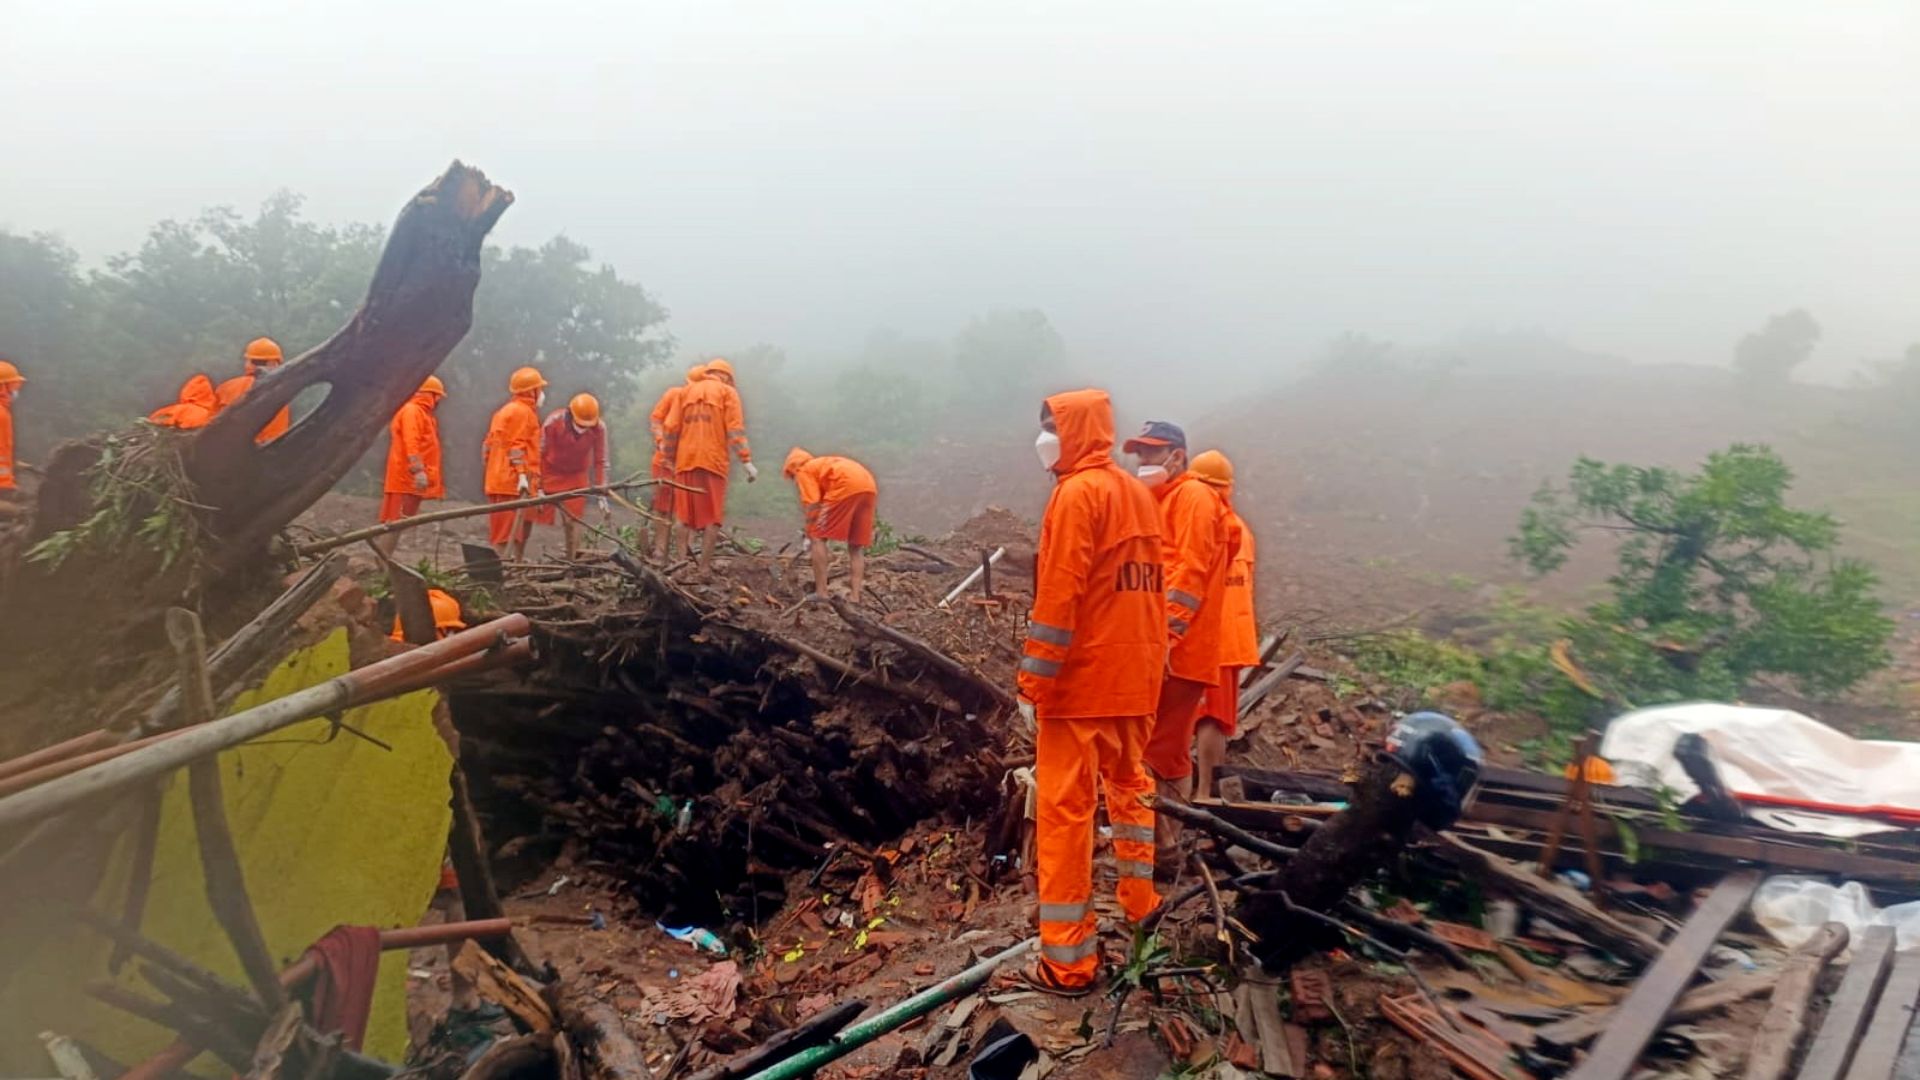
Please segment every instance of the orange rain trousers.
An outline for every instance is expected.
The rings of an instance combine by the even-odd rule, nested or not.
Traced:
[[[1151,722],[1149,717],[1051,718],[1040,722],[1036,742],[1036,853],[1038,884],[1038,924],[1044,969],[1059,985],[1075,987],[1089,985],[1099,974],[1097,920],[1092,906],[1094,818],[1098,787],[1104,784],[1118,874],[1116,896],[1129,921],[1142,921],[1160,901],[1153,884],[1154,813],[1141,799],[1152,792],[1152,783],[1140,766],[1140,756]]]
[[[728,478],[724,473],[714,472],[701,468],[678,471],[675,480],[682,488],[676,490],[675,512],[679,522],[687,528],[700,529],[724,523]]]
[[[386,492],[383,497],[378,520],[383,524],[410,518],[418,515],[422,502],[422,495]]]
[[[675,488],[668,484],[655,484],[652,490],[652,508],[657,514],[668,515],[674,513],[675,501]],[[673,481],[676,473],[665,460],[664,455],[656,452],[651,469],[651,477],[656,480]]]
[[[525,542],[531,534],[534,523],[525,511],[504,510],[491,512],[488,516],[490,544],[501,546],[517,541]],[[520,496],[488,494],[489,503],[503,503],[517,500]],[[515,537],[514,520],[517,513],[521,524]]]
[[[1151,734],[1144,753],[1144,762],[1156,778],[1163,780],[1178,780],[1192,775],[1192,745],[1201,706],[1210,684],[1168,674],[1162,685]]]
[[[1233,665],[1222,666],[1220,681],[1207,689],[1198,713],[1198,720],[1213,722],[1223,730],[1228,738],[1232,739],[1237,733],[1237,713],[1239,698],[1239,683],[1241,668]]]

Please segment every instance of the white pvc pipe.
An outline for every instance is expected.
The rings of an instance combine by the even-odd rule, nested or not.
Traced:
[[[946,608],[962,593],[977,581],[985,571],[986,565],[977,567],[939,603],[938,607]],[[987,560],[986,566],[995,565],[1006,552],[1006,548],[1003,546],[996,549]]]

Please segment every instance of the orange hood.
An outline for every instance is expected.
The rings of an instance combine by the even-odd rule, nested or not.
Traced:
[[[814,455],[802,448],[794,447],[786,458],[783,467],[783,477],[792,478],[800,468],[813,459]]]
[[[1055,429],[1061,444],[1061,455],[1053,471],[1062,476],[1085,469],[1110,464],[1115,440],[1115,427],[1109,395],[1103,390],[1086,389],[1058,394],[1047,398],[1045,402],[1054,419]]]
[[[181,387],[178,403],[193,405],[212,411],[217,408],[217,398],[214,385],[206,374],[195,374]]]
[[[412,402],[420,405],[430,412],[436,411],[441,395],[425,391],[417,391],[412,398]]]

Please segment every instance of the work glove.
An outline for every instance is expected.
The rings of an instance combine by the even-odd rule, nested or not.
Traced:
[[[1016,703],[1023,730],[1030,736],[1037,735],[1037,720],[1034,703],[1026,698],[1019,698]]]
[[[416,470],[412,472],[412,479],[413,485],[417,491],[423,493],[428,490],[429,484],[428,477],[424,470]]]
[[[532,486],[530,478],[527,474],[522,473],[518,476],[516,488],[518,495],[524,497],[531,495],[532,491]]]
[[[757,467],[751,462],[746,462],[743,466],[748,478],[748,482],[752,483],[757,480],[758,472]]]
[[[596,498],[596,504],[597,508],[603,515],[610,514],[610,502],[608,496],[602,495]]]

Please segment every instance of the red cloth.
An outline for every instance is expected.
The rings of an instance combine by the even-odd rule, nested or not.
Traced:
[[[543,525],[552,525],[559,521],[557,507],[562,507],[576,518],[584,518],[586,511],[586,496],[579,496],[563,500],[560,504],[547,504],[538,508],[534,520]],[[543,475],[543,488],[546,493],[553,494],[588,486],[587,477],[583,474],[577,475],[549,472]]]
[[[380,933],[377,928],[362,926],[337,926],[307,950],[319,963],[319,972],[312,984],[309,998],[311,1023],[322,1034],[342,1033],[347,1050],[360,1051],[369,1020],[380,958]]]
[[[724,523],[728,478],[723,474],[697,468],[679,471],[675,480],[685,488],[676,491],[676,515],[683,526],[697,529]]]
[[[389,492],[384,494],[378,519],[380,523],[388,523],[414,517],[419,513],[423,497],[417,494],[406,494]]]
[[[575,427],[568,409],[563,407],[551,413],[543,424],[542,443],[542,474],[584,478],[592,475],[596,483],[605,484],[609,457],[605,425],[586,428]],[[568,490],[549,479],[544,486],[549,491]]]

